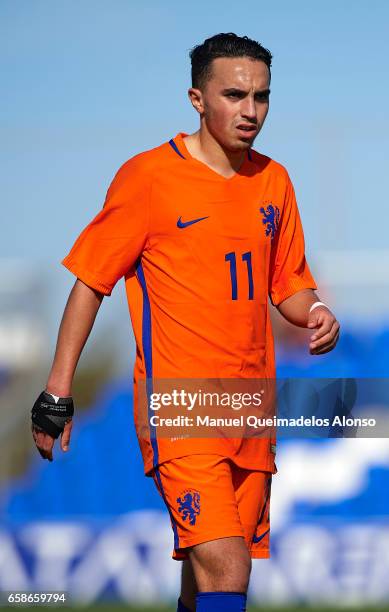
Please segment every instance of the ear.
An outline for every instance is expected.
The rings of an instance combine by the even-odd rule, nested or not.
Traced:
[[[189,88],[188,91],[188,96],[195,110],[201,114],[204,112],[204,107],[202,93],[200,89],[194,88]]]

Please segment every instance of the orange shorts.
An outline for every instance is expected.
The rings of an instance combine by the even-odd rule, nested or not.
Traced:
[[[244,537],[252,558],[266,558],[270,557],[269,546],[269,534],[270,530],[269,513],[272,473],[268,472],[247,470],[239,467],[230,459],[217,455],[191,455],[167,461],[154,469],[153,476],[156,485],[168,509],[174,534],[174,547],[172,558],[180,560],[189,558],[187,548],[210,540],[233,536],[240,536]]]

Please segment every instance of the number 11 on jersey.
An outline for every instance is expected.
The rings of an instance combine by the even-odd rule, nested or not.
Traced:
[[[225,255],[225,261],[230,263],[230,267],[231,289],[231,296],[233,300],[238,300],[237,266],[236,257],[236,252],[230,252]],[[241,258],[243,262],[246,262],[248,278],[248,299],[253,300],[254,290],[252,269],[251,252],[247,252],[242,254]]]

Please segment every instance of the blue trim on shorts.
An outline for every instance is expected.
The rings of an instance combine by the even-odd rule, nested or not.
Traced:
[[[267,504],[268,503],[271,489],[271,483],[272,477],[271,474],[268,478],[267,489],[267,491],[265,499],[263,506],[257,525],[261,523],[263,519],[263,517]]]
[[[166,498],[158,466],[154,470],[160,491],[164,502],[168,510],[171,520],[174,536],[174,549],[176,550],[180,548],[179,543],[179,539],[177,527],[175,520]]]
[[[268,480],[267,487],[267,491],[263,506],[261,512],[260,516],[257,523],[257,527],[262,522],[265,510],[267,506],[269,500],[270,494],[271,489],[272,475],[269,475]],[[258,537],[254,534],[252,539],[252,543],[258,543],[269,533],[270,529],[270,528],[264,533]]]

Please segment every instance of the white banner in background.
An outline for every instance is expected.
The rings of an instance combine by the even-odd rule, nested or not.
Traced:
[[[163,602],[176,600],[179,589],[180,564],[169,559],[172,543],[171,527],[167,516],[162,512],[146,511],[133,513],[111,522],[40,522],[28,523],[7,529],[4,525],[0,532],[0,590],[47,591],[67,591],[72,600],[88,603],[107,598],[128,602]],[[332,522],[326,519],[325,524],[303,524],[293,523],[272,536],[272,558],[268,560],[254,560],[251,581],[250,594],[252,603],[271,602],[278,603],[298,601],[310,602],[331,601],[350,603],[389,601],[389,523],[343,523],[336,518]]]

